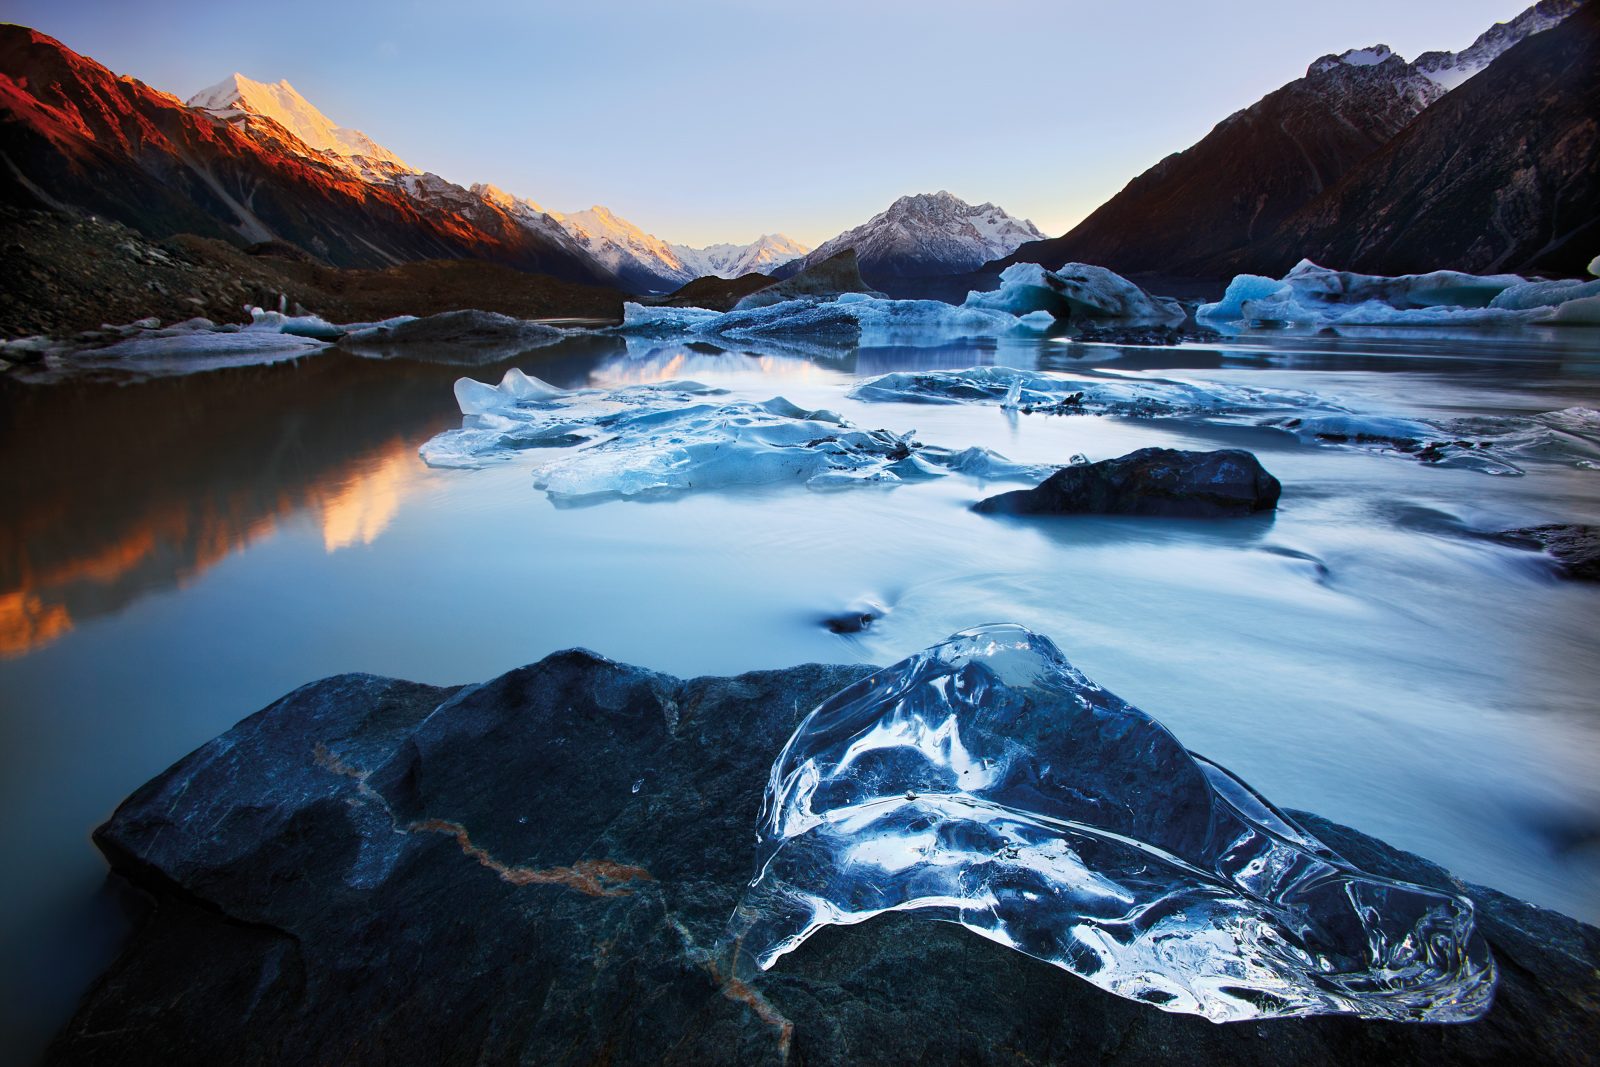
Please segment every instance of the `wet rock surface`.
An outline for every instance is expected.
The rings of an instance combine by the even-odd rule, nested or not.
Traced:
[[[1505,531],[1498,537],[1528,547],[1541,548],[1556,561],[1560,575],[1574,580],[1600,582],[1600,527],[1578,524],[1548,524]]]
[[[715,942],[751,874],[755,821],[771,759],[810,707],[873,668],[808,665],[781,671],[683,681],[572,650],[474,687],[446,689],[361,675],[335,677],[301,688],[202,748],[135,793],[95,836],[116,874],[148,908],[134,936],[50,1050],[50,1064],[663,1062],[1116,1063],[1590,1062],[1600,1014],[1600,930],[1458,881],[1436,866],[1315,816],[1298,816],[1310,830],[1366,870],[1472,896],[1503,975],[1495,1006],[1483,1021],[1451,1027],[1324,1018],[1221,1026],[1124,1001],[1062,971],[953,927],[896,914],[820,933],[748,986],[724,983]]]
[[[1240,517],[1275,508],[1281,491],[1280,483],[1249,453],[1235,449],[1204,452],[1147,447],[1115,459],[1064,467],[1033,489],[1013,491],[980,500],[973,509],[982,513],[1026,515],[1055,514],[1135,515],[1200,518]]]

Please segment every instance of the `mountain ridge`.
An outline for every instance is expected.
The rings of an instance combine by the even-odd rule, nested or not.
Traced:
[[[1092,262],[1125,273],[1158,272],[1172,275],[1219,278],[1242,272],[1279,273],[1302,257],[1270,244],[1283,225],[1339,185],[1414,122],[1520,42],[1556,27],[1586,5],[1580,0],[1542,0],[1507,22],[1494,24],[1460,52],[1428,52],[1410,64],[1383,44],[1317,58],[1304,75],[1222,120],[1201,140],[1158,161],[1063,236],[1022,246],[992,267],[1030,261],[1053,267],[1069,261]],[[1372,259],[1362,269],[1388,271],[1396,264]],[[1466,262],[1429,264],[1465,268]]]

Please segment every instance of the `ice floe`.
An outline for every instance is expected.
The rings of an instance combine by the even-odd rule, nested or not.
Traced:
[[[858,428],[832,411],[802,409],[780,396],[760,402],[730,398],[725,391],[685,381],[565,391],[512,369],[496,387],[464,378],[456,383],[456,395],[464,417],[462,428],[441,433],[420,448],[424,461],[435,467],[482,467],[532,449],[558,450],[534,469],[534,484],[558,504],[658,496],[693,490],[796,482],[813,489],[896,484],[942,477],[954,472],[988,480],[1040,480],[1053,468],[1015,464],[985,449],[956,450],[923,444],[909,432]]]
[[[1359,326],[1512,326],[1536,324],[1589,324],[1600,321],[1600,280],[1535,281],[1511,274],[1479,276],[1446,270],[1414,275],[1380,276],[1333,270],[1302,260],[1280,280],[1249,274],[1235,276],[1220,301],[1200,306],[1195,315],[1202,320],[1268,325]]]
[[[1402,1021],[1457,1022],[1480,1018],[1491,1006],[1497,973],[1467,898],[1365,873],[1316,839],[1227,769],[1189,752],[1157,721],[1089,680],[1050,641],[1019,626],[993,625],[970,629],[838,692],[802,721],[772,766],[759,821],[755,876],[723,939],[736,979],[765,970],[827,924],[854,924],[897,909],[956,923],[998,943],[1062,968],[1118,996],[1217,1022],[1330,1014]]]
[[[652,307],[633,303],[624,304],[624,322],[615,329],[625,333],[664,337],[684,334],[735,341],[789,338],[829,338],[860,345],[931,345],[962,337],[993,337],[1049,330],[1054,320],[1048,315],[1018,316],[1005,311],[953,305],[933,300],[898,300],[849,292],[830,300],[799,299],[723,313],[697,308]]]
[[[990,403],[1023,414],[1114,416],[1128,418],[1196,418],[1217,423],[1258,426],[1288,433],[1309,444],[1352,448],[1398,455],[1441,467],[1470,469],[1494,475],[1521,475],[1525,461],[1567,464],[1589,469],[1600,468],[1600,413],[1584,407],[1532,415],[1467,417],[1428,420],[1352,410],[1334,399],[1303,391],[1272,390],[1135,374],[1069,375],[985,366],[965,369],[890,373],[860,383],[848,395],[859,401],[937,404]]]
[[[1000,275],[1000,288],[991,292],[970,292],[962,306],[1001,311],[1020,316],[1041,315],[1068,321],[1098,320],[1148,324],[1175,324],[1185,320],[1184,310],[1176,300],[1154,296],[1107,268],[1073,262],[1053,271],[1033,263],[1020,263],[1007,267]]]
[[[353,325],[340,342],[340,347],[357,355],[375,358],[400,358],[439,363],[473,365],[507,361],[536,348],[559,342],[565,336],[562,330],[546,324],[479,310],[455,310],[423,317],[403,316],[377,323]]]

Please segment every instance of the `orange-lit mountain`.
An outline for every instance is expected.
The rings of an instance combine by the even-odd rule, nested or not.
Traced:
[[[121,77],[45,35],[22,26],[0,25],[0,205],[78,209],[109,217],[156,238],[187,232],[246,244],[277,239],[301,246],[335,266],[377,268],[420,259],[477,258],[577,281],[610,282],[613,277],[563,235],[528,226],[491,201],[430,175],[415,175],[409,184],[368,181],[351,169],[348,160],[309,145],[268,117],[241,123],[198,109],[129,77]]]

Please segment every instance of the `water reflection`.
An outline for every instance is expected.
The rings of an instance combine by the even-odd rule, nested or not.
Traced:
[[[416,456],[416,444],[459,418],[450,388],[460,369],[415,362],[378,362],[330,352],[290,364],[233,368],[185,377],[126,382],[84,381],[42,386],[0,385],[1,437],[8,455],[48,457],[48,462],[10,463],[0,469],[0,494],[11,504],[0,518],[0,657],[13,657],[49,645],[90,619],[118,612],[145,595],[183,585],[225,559],[304,515],[321,527],[327,552],[373,543],[427,472]],[[615,352],[619,343],[577,345],[542,365],[541,372],[571,385],[584,384],[598,352]]]

